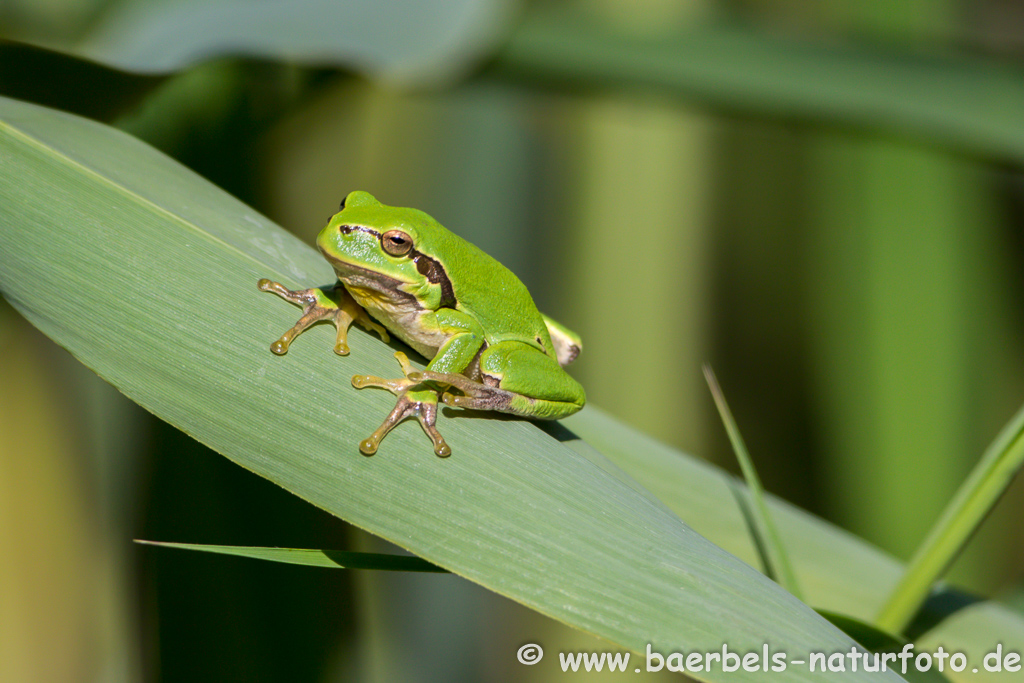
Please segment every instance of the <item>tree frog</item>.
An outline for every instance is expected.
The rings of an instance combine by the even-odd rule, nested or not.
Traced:
[[[358,445],[363,455],[373,455],[386,434],[407,417],[415,417],[432,442],[436,456],[447,457],[452,452],[436,427],[438,400],[451,407],[497,411],[537,419],[560,419],[581,410],[586,400],[582,386],[562,369],[581,352],[580,337],[539,312],[524,284],[507,268],[472,244],[455,235],[422,211],[383,205],[367,192],[350,192],[317,238],[317,246],[339,278],[333,285],[292,291],[278,283],[262,278],[257,286],[303,308],[303,314],[295,325],[270,346],[273,353],[283,356],[296,336],[318,321],[332,321],[337,330],[335,353],[348,355],[347,332],[353,321],[387,341],[390,332],[430,360],[424,371],[414,370],[404,352],[395,354],[405,376],[394,380],[356,374],[351,381],[356,388],[375,387],[387,389],[398,397],[395,407],[376,431]]]

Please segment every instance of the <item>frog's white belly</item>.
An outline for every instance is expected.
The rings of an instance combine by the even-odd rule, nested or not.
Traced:
[[[347,287],[357,303],[390,331],[428,359],[433,358],[439,349],[451,336],[438,329],[431,319],[435,315],[433,311],[423,309],[413,299],[396,301],[382,295],[376,291],[353,287]]]

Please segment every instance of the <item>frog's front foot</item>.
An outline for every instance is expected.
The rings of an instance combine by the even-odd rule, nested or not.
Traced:
[[[265,278],[259,280],[258,287],[261,291],[270,292],[302,308],[303,314],[293,327],[283,334],[278,340],[271,344],[270,350],[277,355],[283,355],[287,352],[292,341],[307,328],[320,321],[329,320],[336,326],[337,333],[334,351],[339,355],[347,355],[349,351],[347,340],[347,331],[353,322],[357,322],[366,329],[378,333],[386,343],[389,338],[386,330],[371,319],[365,310],[361,308],[340,284],[332,287],[314,288],[299,290],[289,290],[279,283]]]
[[[451,450],[436,427],[437,411],[437,392],[429,387],[417,390],[413,388],[422,385],[422,380],[413,380],[408,376],[416,374],[404,353],[396,352],[395,356],[401,364],[405,377],[396,379],[385,379],[373,376],[357,375],[351,379],[355,388],[376,387],[387,389],[399,397],[394,408],[378,429],[359,445],[360,452],[367,456],[375,454],[381,441],[397,425],[408,417],[415,417],[433,443],[435,455],[443,458],[451,455]]]

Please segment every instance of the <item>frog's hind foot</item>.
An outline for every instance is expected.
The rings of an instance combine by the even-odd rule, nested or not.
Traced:
[[[415,417],[433,444],[435,453],[438,457],[445,458],[451,456],[451,449],[436,428],[437,404],[433,402],[414,400],[404,393],[399,398],[394,408],[378,429],[373,432],[370,437],[360,442],[359,449],[363,455],[370,456],[375,454],[381,441],[393,428],[408,417]]]
[[[451,450],[436,427],[437,411],[437,393],[432,389],[414,390],[423,380],[411,365],[405,353],[399,351],[394,354],[401,366],[405,377],[394,379],[385,379],[375,376],[357,375],[352,378],[352,384],[357,388],[374,387],[386,389],[399,397],[394,408],[378,429],[369,437],[358,444],[360,452],[367,456],[375,454],[381,441],[397,425],[408,417],[415,417],[433,444],[435,455],[444,458],[451,455]]]

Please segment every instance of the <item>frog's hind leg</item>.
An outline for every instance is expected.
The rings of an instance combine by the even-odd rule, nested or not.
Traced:
[[[480,355],[479,366],[484,382],[478,382],[462,375],[427,371],[410,374],[409,379],[418,379],[417,375],[429,380],[446,384],[460,391],[462,396],[445,390],[441,400],[448,406],[479,410],[490,410],[541,419],[560,419],[581,410],[586,397],[581,386],[559,366],[557,360],[522,342],[501,342],[484,350]]]
[[[420,381],[432,381],[447,385],[461,391],[462,395],[454,394],[446,390],[441,397],[444,403],[451,406],[479,410],[493,410],[503,412],[508,412],[507,407],[512,404],[513,393],[494,386],[475,381],[463,375],[452,373],[441,373],[426,370],[410,374],[408,378]]]

